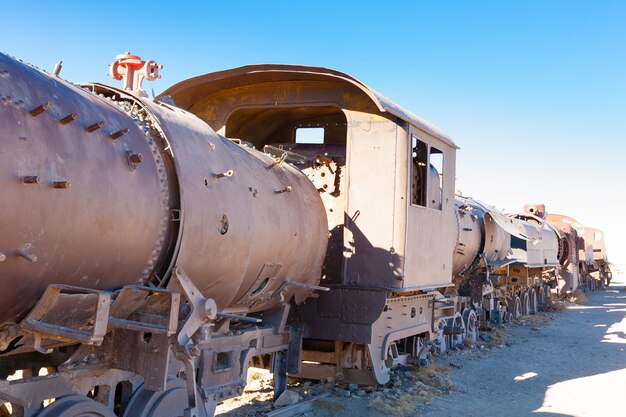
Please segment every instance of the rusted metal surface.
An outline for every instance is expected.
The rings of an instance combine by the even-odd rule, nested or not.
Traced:
[[[147,94],[141,89],[143,80],[153,81],[161,77],[158,72],[164,66],[158,65],[154,60],[144,61],[138,56],[126,52],[117,56],[115,61],[109,64],[109,71],[108,75],[115,80],[123,80],[123,89],[142,97],[147,97]]]
[[[282,65],[249,66],[201,76],[178,83],[157,100],[146,99],[140,80],[158,78],[158,64],[126,53],[112,63],[110,74],[125,84],[119,89],[96,83],[78,87],[58,79],[60,65],[49,75],[0,54],[0,183],[4,195],[0,207],[0,282],[6,290],[0,297],[0,397],[25,417],[49,415],[72,417],[77,413],[124,417],[212,417],[217,403],[242,393],[251,359],[270,356],[277,397],[286,387],[287,375],[369,384],[386,383],[394,365],[425,364],[433,348],[443,352],[469,339],[476,341],[481,320],[499,323],[548,305],[552,285],[563,295],[581,285],[592,289],[611,280],[602,233],[565,216],[547,215],[544,205],[527,205],[525,214],[506,214],[474,199],[454,196],[456,146],[445,134],[346,74],[322,68]],[[300,128],[322,130],[314,141],[301,140]],[[24,378],[11,382],[5,378],[20,369]],[[42,400],[56,398],[52,406],[42,409]],[[281,415],[302,408],[276,410]],[[37,377],[43,367],[52,374]]]
[[[561,296],[572,292],[578,288],[583,288],[587,290],[592,290],[608,285],[611,279],[611,274],[605,250],[604,233],[597,229],[583,225],[576,220],[569,216],[547,213],[545,204],[526,204],[525,211],[545,220],[558,236],[558,258],[560,267],[557,273],[558,279],[558,291]]]
[[[427,134],[437,138],[451,146],[456,147],[450,138],[439,129],[388,99],[347,74],[328,68],[291,65],[267,65],[251,65],[233,69],[211,73],[188,79],[178,83],[164,91],[160,96],[171,96],[178,105],[197,114],[204,114],[203,119],[218,131],[222,128],[214,124],[220,120],[225,121],[226,117],[230,111],[230,105],[214,105],[214,110],[197,108],[199,104],[206,103],[208,97],[227,97],[213,94],[220,91],[244,86],[270,82],[276,84],[286,81],[294,82],[302,81],[306,89],[306,81],[320,81],[324,82],[335,81],[340,85],[350,85],[368,99],[364,102],[371,113],[387,113],[415,126]],[[333,90],[323,85],[319,85],[315,88],[325,94],[326,103],[335,101],[328,99],[328,93],[333,94]],[[219,118],[215,113],[203,113],[206,111],[216,111],[221,113]],[[272,94],[272,89],[266,87],[267,94]]]
[[[528,240],[513,240],[512,247],[513,256],[526,266],[531,267],[558,266],[558,237],[553,229],[540,219],[531,215],[514,215],[518,225],[523,231],[523,235],[528,237]]]
[[[188,112],[155,102],[145,101],[145,105],[168,137],[179,183],[182,216],[181,227],[182,238],[176,263],[183,268],[203,294],[215,300],[219,310],[230,309],[234,311],[261,311],[278,305],[294,297],[299,304],[312,290],[294,286],[285,286],[276,294],[284,281],[294,281],[314,285],[319,282],[321,266],[326,249],[327,220],[318,192],[304,175],[290,165],[275,166],[271,158],[260,152],[233,143],[214,133],[210,127]],[[286,193],[275,193],[290,186],[293,191]],[[227,171],[229,175],[218,175]]]
[[[263,154],[235,145],[216,134],[191,114],[154,103],[132,101],[131,114],[139,114],[142,104],[153,118],[138,124],[113,101],[122,99],[123,93],[94,86],[108,100],[49,77],[32,68],[3,56],[1,63],[10,76],[2,78],[2,94],[12,100],[0,108],[7,127],[2,133],[4,183],[3,218],[12,229],[5,229],[0,244],[8,258],[3,263],[2,276],[12,280],[7,297],[21,301],[1,304],[0,322],[15,322],[31,307],[49,282],[93,288],[113,288],[148,280],[158,264],[175,262],[163,259],[164,242],[172,241],[169,209],[183,209],[178,235],[183,235],[176,260],[193,276],[201,290],[215,299],[221,310],[233,307],[237,310],[262,310],[295,297],[300,303],[312,289],[295,286],[280,286],[285,280],[317,285],[326,244],[326,218],[317,192],[305,176],[289,165],[270,167],[271,160]],[[167,175],[178,180],[180,203],[171,200]],[[158,128],[167,139],[167,144],[153,140],[151,129]],[[168,152],[174,155],[175,172],[165,166]],[[69,115],[80,114],[73,123],[61,124]],[[275,193],[286,187],[293,189],[291,193]],[[271,273],[263,269],[270,264],[276,266]],[[33,280],[32,276],[44,276],[44,280]],[[229,176],[219,177],[220,172],[229,172]],[[22,263],[30,260],[30,268]],[[299,213],[311,213],[303,218]]]
[[[484,221],[484,212],[478,208],[471,205],[469,201],[457,196],[455,199],[455,212],[457,223],[457,241],[454,249],[452,274],[455,276],[467,271],[469,267],[473,265],[476,259],[483,249],[485,243],[484,230],[485,226]]]
[[[82,364],[91,372],[116,368],[142,380],[144,389],[167,392],[167,377],[185,371],[183,403],[174,395],[171,415],[212,415],[216,401],[241,393],[250,357],[269,353],[285,359],[285,368],[275,374],[286,381],[285,371],[298,372],[302,328],[286,325],[290,302],[300,303],[314,291],[328,290],[319,283],[327,242],[327,218],[318,191],[307,176],[291,165],[220,136],[192,114],[142,97],[137,72],[135,57],[121,57],[114,77],[125,71],[134,82],[126,82],[126,91],[95,84],[79,88],[2,55],[0,62],[2,70],[0,116],[7,126],[0,135],[0,160],[3,172],[3,228],[0,278],[7,288],[0,310],[0,341],[3,354],[18,358],[33,351],[53,355],[66,345],[81,345],[66,356],[67,367]],[[21,384],[21,400],[0,386],[0,397],[23,409],[26,417],[38,412],[41,402],[24,404],[24,395],[38,395],[61,399],[51,412],[64,416],[76,410],[98,413],[90,401],[61,400],[67,394],[83,395],[95,386],[84,383],[84,393],[60,382],[55,390],[25,377]],[[55,381],[67,381],[72,372],[55,368]],[[149,410],[151,402],[143,396],[133,403]],[[102,381],[105,392],[115,392],[116,383]],[[100,401],[111,411],[112,397]],[[263,312],[260,318],[244,317],[251,312]],[[229,331],[231,322],[238,323],[237,332]],[[184,300],[179,323],[179,296]],[[162,417],[163,409],[146,413]],[[33,366],[46,363],[44,354]],[[171,271],[183,271],[174,280]],[[165,396],[154,400],[165,405]],[[197,391],[197,380],[204,388]]]
[[[160,252],[159,236],[168,233],[162,222],[164,208],[160,198],[162,185],[159,181],[158,165],[152,157],[153,153],[143,130],[114,103],[47,75],[0,53],[0,69],[7,75],[0,78],[0,117],[3,126],[0,135],[0,216],[2,223],[0,250],[6,256],[0,272],[0,281],[4,289],[0,306],[0,324],[20,321],[51,283],[98,289],[119,288],[125,285],[144,282],[152,272]],[[132,172],[127,165],[126,154],[129,150],[146,156],[145,161]],[[128,134],[115,141],[110,140],[109,134],[128,128]],[[102,120],[107,123],[90,134],[85,129]],[[70,123],[62,124],[68,115],[81,114]],[[45,103],[50,105],[42,112],[37,111]],[[22,178],[37,178],[25,183]]]
[[[548,216],[548,221],[560,232],[560,242],[561,246],[560,253],[561,255],[559,259],[561,265],[560,274],[559,293],[564,294],[574,291],[579,285],[578,253],[577,246],[578,238],[577,231],[569,224],[556,221],[551,221]]]
[[[52,398],[59,398],[69,395],[79,395],[81,399],[88,400],[87,395],[94,386],[115,388],[120,381],[128,381],[130,393],[134,390],[133,386],[138,387],[140,380],[131,373],[113,369],[102,370],[98,373],[88,367],[84,367],[39,377],[34,379],[26,378],[8,381],[0,381],[0,398],[10,400],[15,413],[21,413],[25,417],[33,417],[39,413],[42,401]],[[111,392],[102,390],[101,397],[96,398],[99,404],[109,410],[113,409],[115,399]],[[51,414],[55,416],[76,416],[75,414]],[[107,417],[111,415],[103,414]]]
[[[373,363],[369,369],[378,381],[386,381],[388,369],[381,358],[387,356],[393,341],[432,332],[434,310],[429,304],[436,296],[430,293],[424,295],[423,306],[415,307],[403,296],[391,297],[391,291],[409,293],[420,289],[451,285],[452,254],[449,248],[453,245],[455,234],[453,190],[456,147],[446,135],[382,97],[351,77],[331,70],[294,66],[254,66],[211,74],[182,82],[166,91],[177,104],[197,115],[221,134],[238,138],[270,153],[278,161],[289,160],[309,176],[321,195],[327,215],[330,238],[323,270],[322,285],[330,287],[330,292],[321,293],[294,311],[293,318],[305,323],[305,337],[369,344]],[[427,207],[415,207],[411,201],[413,166],[411,137],[418,137],[443,157],[443,168],[430,167],[425,193],[431,201]],[[382,312],[394,299],[410,304],[424,320],[410,322],[400,326],[404,313]],[[296,130],[307,127],[323,128],[323,144],[297,143]],[[399,322],[390,327],[386,318],[390,315]],[[356,375],[358,370],[344,369],[346,375]],[[397,333],[398,325],[405,330]],[[318,372],[307,367],[306,372]],[[382,339],[390,343],[379,344]]]

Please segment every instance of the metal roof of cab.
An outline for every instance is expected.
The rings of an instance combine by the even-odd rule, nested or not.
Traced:
[[[181,81],[165,90],[159,97],[172,96],[180,107],[189,109],[195,100],[206,94],[225,89],[271,81],[288,81],[317,80],[327,78],[335,80],[341,80],[357,87],[368,96],[382,113],[388,113],[401,119],[452,146],[458,148],[449,136],[438,128],[400,106],[356,79],[344,73],[327,68],[308,66],[276,64],[261,64],[257,65],[249,65],[227,70],[209,73]],[[185,102],[178,100],[182,92],[189,94],[191,89],[196,89],[195,93],[189,96]]]

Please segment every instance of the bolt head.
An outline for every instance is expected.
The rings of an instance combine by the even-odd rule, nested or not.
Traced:
[[[204,308],[206,316],[209,320],[211,320],[215,318],[217,314],[217,308],[216,304],[214,300],[210,298],[209,298],[205,300],[204,304]]]
[[[139,153],[134,153],[130,155],[130,161],[135,164],[139,164],[139,163],[143,162],[143,155]]]

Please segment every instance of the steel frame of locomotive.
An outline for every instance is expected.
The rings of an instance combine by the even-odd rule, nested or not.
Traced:
[[[550,288],[568,291],[560,275],[569,260],[578,267],[580,239],[575,229],[562,232],[534,208],[523,215],[507,216],[480,203],[454,196],[456,144],[442,132],[346,74],[323,68],[286,65],[256,65],[208,74],[178,83],[154,100],[143,98],[139,86],[126,80],[124,90],[97,84],[85,85],[80,95],[112,103],[139,126],[157,147],[150,150],[165,176],[161,179],[169,242],[160,240],[161,262],[153,255],[151,270],[134,285],[76,287],[52,280],[37,295],[39,301],[14,323],[0,329],[0,398],[11,405],[0,408],[0,416],[74,417],[83,413],[104,417],[211,416],[218,401],[242,394],[250,361],[262,362],[273,370],[277,395],[285,389],[287,376],[372,384],[388,382],[390,369],[398,364],[425,363],[432,349],[446,350],[470,338],[477,339],[480,320],[508,320],[521,314],[531,314],[552,299]],[[293,224],[263,225],[261,214],[221,215],[241,204],[213,210],[218,224],[202,228],[203,210],[214,202],[205,197],[194,203],[196,188],[184,180],[199,177],[208,189],[231,179],[242,181],[219,190],[225,200],[228,193],[263,198],[265,171],[276,174],[264,216],[271,216],[272,203],[280,217],[284,197],[292,200],[291,211],[306,226],[294,232],[306,238],[286,248],[273,242],[252,258],[262,267],[248,274],[238,294],[227,299],[217,286],[198,287],[198,275],[227,287],[230,283],[215,271],[237,264],[236,256],[221,263],[209,257],[199,267],[195,255],[216,230],[222,236],[239,221],[280,240]],[[271,250],[296,254],[317,239],[311,217],[325,215],[328,222],[328,245],[323,262],[308,260],[301,269],[290,269],[274,260]],[[600,280],[610,277],[603,245],[591,261]],[[201,229],[179,253],[176,236],[194,226]],[[14,112],[30,119],[48,111],[29,103]],[[306,175],[319,193],[321,204],[316,203],[294,168]],[[252,156],[247,163],[259,182],[254,184],[235,160]],[[192,146],[175,140],[182,136],[203,144],[202,153],[195,156]],[[132,152],[126,154],[128,167],[134,168],[143,161]],[[299,138],[310,129],[319,134],[314,144]],[[81,320],[68,320],[68,312],[91,311]],[[129,134],[120,127],[109,135],[119,137]],[[183,196],[190,203],[182,207],[172,203]],[[245,216],[260,216],[257,223],[246,223]],[[18,370],[22,379],[7,379]],[[36,375],[44,367],[49,375]],[[48,399],[57,400],[43,409]]]
[[[399,363],[423,360],[437,338],[439,321],[452,316],[453,305],[435,289],[451,285],[452,254],[449,249],[456,230],[454,222],[454,175],[456,146],[445,134],[345,74],[322,68],[279,65],[243,67],[186,80],[164,92],[182,107],[191,109],[219,133],[230,138],[239,138],[258,148],[280,153],[305,172],[320,191],[329,219],[330,240],[321,283],[331,291],[317,294],[295,309],[292,319],[304,325],[303,364],[296,376],[306,378],[324,378],[368,384],[388,382],[390,368]],[[323,140],[316,144],[297,143],[298,129],[323,128]],[[439,172],[430,175],[431,158],[439,160]]]

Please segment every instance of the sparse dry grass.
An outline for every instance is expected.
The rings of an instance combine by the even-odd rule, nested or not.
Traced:
[[[417,381],[421,382],[425,384],[429,383],[433,378],[442,373],[448,375],[451,369],[435,365],[427,365],[425,366],[411,366],[407,368],[412,372],[408,375],[412,381]]]
[[[249,383],[253,381],[260,380],[267,378],[271,378],[272,374],[267,370],[266,369],[250,367],[248,370],[247,378],[247,382]]]
[[[416,408],[415,400],[418,399],[413,395],[406,393],[392,398],[378,397],[371,400],[368,404],[368,408],[373,410],[386,416],[394,415],[395,416],[406,416],[415,414]]]
[[[561,312],[567,310],[567,306],[565,302],[561,301],[555,301],[552,306],[551,306],[553,310],[557,312]]]
[[[589,302],[585,294],[582,289],[576,289],[568,298],[568,300],[574,303],[581,305],[585,305]]]
[[[448,376],[450,368],[433,365],[428,365],[426,366],[408,368],[412,371],[409,375],[409,378],[413,381],[417,381],[423,384],[428,388],[440,390],[450,390],[454,385]]]

